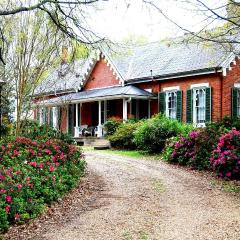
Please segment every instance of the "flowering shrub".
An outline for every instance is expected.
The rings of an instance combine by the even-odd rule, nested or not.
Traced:
[[[186,137],[182,137],[173,145],[172,150],[172,154],[167,161],[175,163],[178,163],[182,165],[188,165],[200,170],[205,169],[210,169],[210,161],[209,161],[211,153],[216,144],[221,133],[214,130],[210,128],[203,128],[205,129],[200,129],[190,132]]]
[[[210,160],[214,171],[216,171],[220,177],[224,177],[234,179],[240,179],[240,131],[235,130],[237,129],[232,129],[227,133],[221,136],[218,143],[216,148],[213,150],[212,155]]]
[[[82,154],[75,145],[71,145],[59,140],[50,140],[39,142],[23,137],[18,137],[13,141],[0,145],[0,230],[5,231],[10,223],[20,223],[31,218],[35,218],[44,209],[45,205],[50,203],[63,195],[67,191],[74,187],[78,183],[79,179],[84,173],[85,163],[82,159]]]

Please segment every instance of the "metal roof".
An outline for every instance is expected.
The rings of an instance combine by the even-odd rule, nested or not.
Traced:
[[[199,73],[209,73],[209,69],[221,71],[234,59],[234,54],[227,51],[222,47],[213,43],[207,45],[196,43],[187,44],[182,42],[169,44],[161,42],[156,42],[140,46],[128,47],[119,47],[113,51],[105,51],[104,53],[107,57],[109,63],[117,72],[125,82],[125,83],[130,84],[142,79],[158,76],[158,79],[164,79],[165,76],[184,76],[185,73],[193,73],[192,75]],[[90,58],[77,61],[68,65],[62,65],[51,73],[36,89],[35,95],[47,94],[57,92],[71,92],[79,90],[84,84],[90,71],[94,67],[96,62],[100,58],[94,52],[88,57]]]
[[[88,102],[95,101],[103,99],[124,98],[124,97],[129,98],[129,97],[146,99],[150,99],[156,97],[151,93],[149,92],[131,85],[132,86],[128,86],[122,87],[123,86],[114,87],[85,91],[74,93],[72,93],[54,98],[53,99],[45,100],[40,102],[40,105],[56,105],[65,103],[76,102]]]

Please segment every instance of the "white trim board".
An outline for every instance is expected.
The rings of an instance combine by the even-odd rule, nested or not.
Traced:
[[[205,87],[209,87],[209,83],[201,83],[197,84],[193,84],[189,87],[192,89],[194,88]]]
[[[164,93],[166,91],[179,90],[180,90],[180,87],[178,86],[172,86],[174,87],[169,87],[163,88]]]

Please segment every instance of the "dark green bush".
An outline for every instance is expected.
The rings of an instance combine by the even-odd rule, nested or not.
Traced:
[[[110,118],[109,118],[104,125],[105,135],[106,137],[109,136],[113,135],[116,131],[117,129],[120,125],[121,123],[122,125],[122,120],[118,118],[112,118],[114,117]]]
[[[141,122],[133,123],[125,122],[127,123],[122,123],[117,129],[113,135],[108,138],[110,142],[112,147],[120,149],[135,149],[136,147],[135,143],[133,142],[134,134],[134,133],[136,130],[141,124]]]
[[[174,137],[180,135],[185,135],[192,129],[192,125],[183,124],[179,122],[176,120],[172,120],[163,115],[159,114],[152,118],[145,121],[143,123],[141,126],[139,126],[134,135],[134,141],[138,149],[143,150],[150,152],[161,152],[165,145],[166,140],[169,138]]]
[[[20,128],[21,130],[20,133],[17,135],[21,136],[33,139],[33,140],[44,141],[50,139],[58,139],[63,141],[69,144],[73,144],[74,142],[73,137],[68,134],[55,129],[46,124],[40,125],[37,121],[29,120],[25,120],[20,123]]]
[[[239,116],[238,118],[232,118],[228,116],[225,116],[223,119],[216,122],[214,122],[207,124],[207,127],[213,129],[217,131],[219,131],[219,129],[222,129],[223,131],[230,130],[233,128],[234,128],[239,131],[240,129],[240,120]]]
[[[0,137],[3,137],[7,135],[9,131],[9,129],[6,125],[2,124],[0,126]]]

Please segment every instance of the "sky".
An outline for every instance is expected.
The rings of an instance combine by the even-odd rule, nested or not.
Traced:
[[[98,3],[98,10],[90,18],[90,24],[94,31],[114,41],[119,42],[132,36],[139,37],[145,36],[143,37],[148,41],[158,41],[162,39],[183,35],[183,31],[170,22],[165,18],[153,7],[147,4],[144,4],[142,0],[109,0],[111,1]],[[182,26],[193,31],[197,31],[206,25],[205,17],[197,11],[194,7],[189,4],[183,3],[185,1],[177,0],[154,0],[161,8],[166,15]],[[223,4],[225,0],[206,0],[207,4],[211,4],[213,6]],[[220,23],[214,23],[210,26],[213,26]]]

